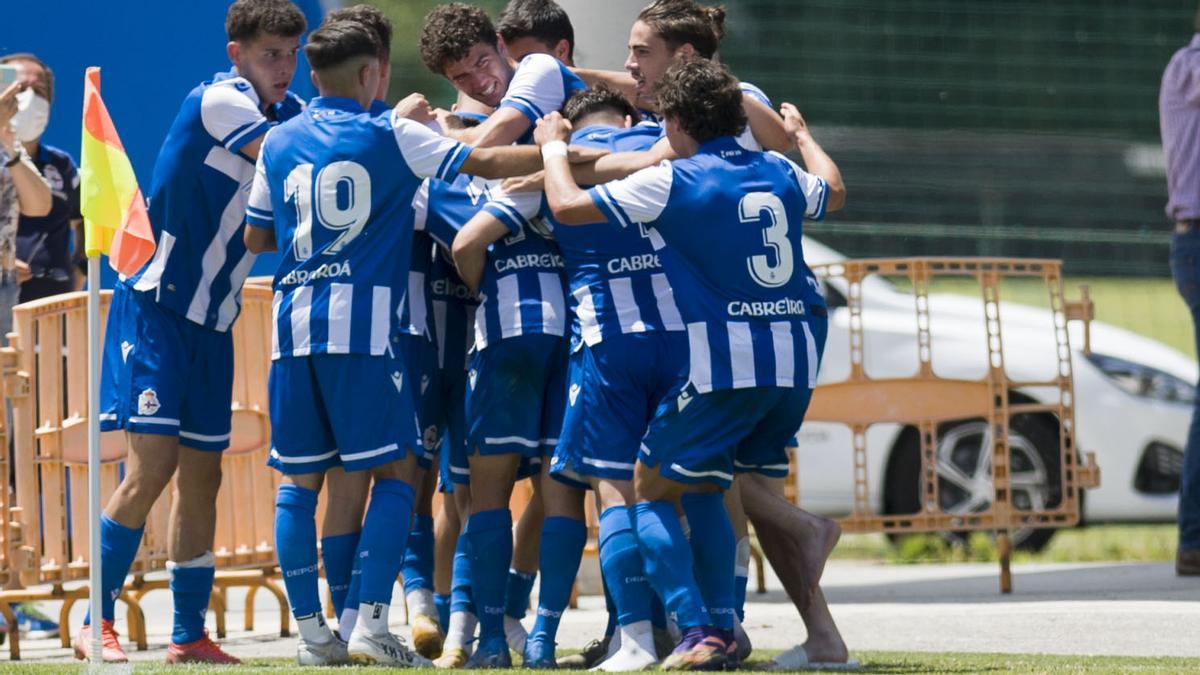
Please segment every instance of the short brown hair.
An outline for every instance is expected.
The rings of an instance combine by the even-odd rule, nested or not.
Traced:
[[[743,107],[742,93],[739,82],[725,66],[707,59],[696,58],[675,64],[665,73],[655,92],[660,112],[664,118],[674,119],[685,133],[700,143],[727,136],[736,136],[742,133],[747,124],[747,117]]]
[[[54,95],[54,72],[47,64],[34,54],[29,52],[18,52],[0,57],[0,64],[7,64],[18,61],[25,61],[34,63],[40,66],[45,74],[45,78],[48,90],[48,101],[52,102]]]
[[[351,21],[359,23],[374,32],[381,45],[381,49],[379,55],[381,60],[388,60],[390,56],[390,49],[393,33],[393,26],[391,20],[377,7],[365,4],[358,4],[331,11],[326,17],[326,21]]]
[[[437,6],[425,17],[419,44],[422,61],[429,70],[443,76],[446,63],[463,59],[476,44],[483,43],[496,48],[498,41],[497,32],[486,12],[479,7],[458,3]]]
[[[239,42],[251,41],[263,34],[291,37],[299,36],[307,29],[307,23],[303,13],[296,5],[287,0],[237,0],[228,10],[226,18],[226,31],[228,40]]]
[[[639,13],[638,20],[648,25],[663,40],[672,51],[686,44],[690,44],[702,58],[710,59],[715,55],[724,36],[724,24],[726,12],[723,7],[717,7],[701,5],[691,0],[656,0]]]
[[[567,100],[563,107],[563,115],[574,125],[580,120],[590,115],[603,112],[611,112],[623,117],[628,116],[635,122],[640,121],[641,116],[637,110],[623,94],[600,82],[587,89],[578,91]]]
[[[358,21],[343,20],[324,21],[309,37],[304,48],[305,54],[313,70],[320,71],[336,67],[356,57],[378,58],[380,50],[378,38],[372,30]]]

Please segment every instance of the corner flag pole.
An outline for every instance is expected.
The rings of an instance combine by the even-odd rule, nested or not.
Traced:
[[[102,580],[101,530],[100,526],[101,508],[100,497],[101,493],[100,430],[99,420],[100,408],[100,287],[101,283],[100,254],[88,256],[87,284],[88,288],[87,318],[88,338],[88,455],[89,537],[89,594],[91,613],[89,661],[95,664],[103,663],[102,650]]]

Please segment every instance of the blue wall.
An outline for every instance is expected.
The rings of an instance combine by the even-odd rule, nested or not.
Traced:
[[[87,66],[101,66],[102,94],[134,167],[143,191],[148,193],[156,155],[184,96],[198,83],[231,67],[225,50],[224,17],[231,0],[24,0],[3,2],[0,20],[0,54],[29,51],[43,59],[56,73],[56,91],[50,123],[43,142],[68,150],[79,161],[83,80]],[[306,100],[314,95],[303,54],[292,88]],[[307,14],[310,28],[317,26],[323,14],[321,0],[294,0]],[[273,273],[272,260],[260,259],[254,274]]]

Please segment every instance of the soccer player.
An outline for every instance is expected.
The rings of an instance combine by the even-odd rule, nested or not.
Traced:
[[[203,625],[214,576],[215,501],[221,478],[221,452],[229,443],[233,368],[232,342],[229,330],[240,309],[240,288],[253,262],[240,237],[246,194],[263,136],[271,126],[298,114],[303,104],[288,91],[305,22],[300,10],[285,0],[237,0],[226,13],[227,53],[235,68],[195,87],[184,101],[159,154],[150,191],[150,218],[157,240],[157,253],[137,274],[117,282],[108,321],[102,376],[102,430],[125,429],[128,449],[124,479],[108,503],[101,521],[103,579],[102,607],[92,609],[103,623],[105,661],[126,661],[112,625],[114,603],[138,549],[146,516],[178,468],[168,545],[175,616],[167,662],[237,663],[209,639]],[[85,658],[91,612],[74,646],[77,657]]]
[[[834,164],[818,149],[809,148],[817,177],[779,155],[745,150],[735,139],[747,125],[739,84],[723,66],[695,58],[671,67],[655,92],[670,144],[680,159],[583,192],[576,184],[567,164],[560,159],[570,128],[555,114],[540,122],[536,136],[546,160],[546,196],[557,221],[572,225],[610,220],[631,228],[644,223],[666,270],[689,339],[687,374],[661,403],[642,443],[635,472],[635,529],[651,583],[685,632],[681,643],[662,666],[666,669],[722,667],[733,650],[733,576],[735,540],[720,492],[731,485],[735,464],[763,467],[780,464],[783,445],[794,434],[811,398],[826,330],[826,313],[817,282],[804,263],[801,238],[803,218],[821,219],[828,208],[839,208],[845,197]],[[687,540],[675,511],[679,501],[693,531],[705,535]]]
[[[301,632],[298,654],[301,664],[335,663],[346,660],[405,666],[427,664],[387,630],[392,585],[401,567],[419,472],[412,378],[404,370],[400,339],[399,302],[408,285],[408,266],[394,261],[410,261],[412,233],[411,200],[423,177],[452,178],[460,171],[496,177],[537,169],[537,157],[525,148],[470,149],[397,114],[382,116],[369,110],[380,87],[379,41],[374,33],[355,21],[329,21],[311,35],[306,50],[321,95],[302,116],[274,131],[264,145],[247,210],[246,244],[252,251],[279,249],[285,253],[275,280],[275,333],[271,379],[273,446],[270,463],[285,476],[276,501],[276,544],[291,605]],[[344,647],[322,620],[317,585],[315,506],[325,470],[338,464],[347,472],[370,471],[374,482],[356,555],[361,572],[357,623]]]
[[[585,88],[584,83],[564,64],[548,53],[534,52],[525,55],[518,64],[512,59],[487,14],[481,8],[459,3],[438,6],[426,16],[419,41],[422,61],[431,72],[444,76],[461,93],[497,111],[475,128],[459,129],[451,112],[440,111],[437,116],[445,134],[478,147],[503,145],[529,140],[535,121],[548,112],[558,110],[574,91]]]
[[[640,440],[658,402],[664,397],[685,365],[687,347],[679,314],[660,262],[642,228],[616,230],[603,223],[585,227],[554,229],[569,280],[574,342],[569,373],[569,403],[551,472],[573,485],[589,485],[599,494],[600,510],[600,558],[606,586],[613,596],[621,626],[620,649],[598,667],[604,670],[638,670],[657,661],[651,622],[651,590],[646,582],[627,507],[633,505],[633,470]],[[555,635],[562,612],[566,607],[586,538],[581,491],[563,485],[575,493],[572,502],[561,506],[548,499],[541,559],[542,589],[537,619],[524,653],[526,667],[555,667]],[[575,94],[563,109],[574,130],[572,143],[620,151],[646,151],[660,138],[657,126],[632,124],[640,115],[619,92],[601,85]],[[479,267],[466,256],[483,257],[488,231],[498,233],[530,226],[515,202],[503,201],[488,207],[464,228],[458,254],[465,267]],[[468,251],[467,240],[479,243]]]
[[[497,29],[509,56],[519,64],[528,54],[539,53],[550,55],[568,67],[574,67],[574,30],[568,14],[554,0],[510,0],[499,15]]]

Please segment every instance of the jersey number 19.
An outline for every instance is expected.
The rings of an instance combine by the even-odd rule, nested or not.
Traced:
[[[313,164],[299,164],[290,172],[285,181],[285,201],[295,203],[297,221],[293,249],[297,261],[305,261],[314,254],[313,219],[324,228],[336,234],[336,238],[321,250],[324,255],[335,255],[359,235],[370,217],[371,203],[371,181],[367,170],[360,164],[350,161],[336,161],[325,166],[317,173],[314,187]]]

